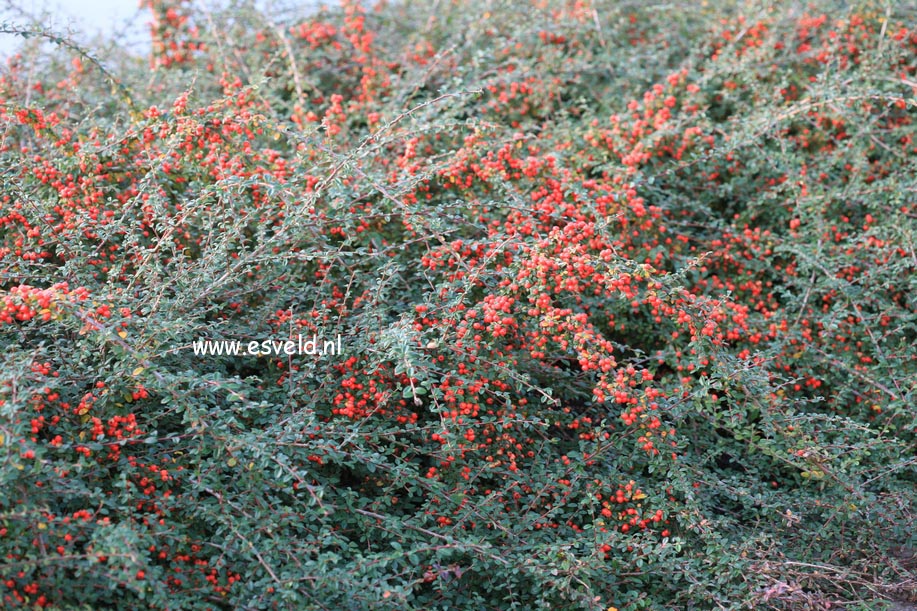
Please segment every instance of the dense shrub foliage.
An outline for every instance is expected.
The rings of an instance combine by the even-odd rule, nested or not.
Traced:
[[[0,555],[0,595],[3,608],[111,609],[870,609],[914,595],[917,338],[917,10],[911,2],[690,3],[658,5],[607,0],[416,0],[267,15],[245,5],[210,11],[179,0],[151,0],[153,56],[137,58],[113,40],[94,53],[37,25],[6,25],[28,38],[0,75]],[[201,355],[191,348],[196,339],[260,341],[341,334],[341,355]]]

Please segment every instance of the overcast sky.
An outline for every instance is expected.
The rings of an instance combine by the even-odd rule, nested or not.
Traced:
[[[74,37],[84,43],[100,32],[123,32],[133,44],[144,45],[147,40],[147,23],[150,17],[148,11],[139,9],[139,0],[0,0],[0,21],[23,24],[23,14],[38,17],[46,16],[48,20],[46,24],[56,31],[65,32],[69,29],[80,33]],[[8,34],[0,34],[0,55],[7,56],[21,43],[22,38]]]

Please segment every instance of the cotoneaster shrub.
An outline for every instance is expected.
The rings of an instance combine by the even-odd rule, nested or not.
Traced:
[[[98,55],[38,25],[3,28],[30,37],[0,79],[2,186],[0,209],[0,555],[0,594],[4,608],[93,609],[870,609],[914,595],[915,400],[917,320],[915,235],[917,46],[913,4],[861,2],[667,4],[571,1],[344,3],[339,9],[266,15],[242,4],[222,10],[161,0],[149,2],[153,56],[138,59],[114,42]],[[194,354],[195,339],[282,340],[299,335],[342,336],[342,355],[261,357]]]

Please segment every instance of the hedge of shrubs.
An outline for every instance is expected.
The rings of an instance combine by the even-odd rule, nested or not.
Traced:
[[[242,3],[217,11],[177,0],[150,0],[152,55],[139,56],[115,38],[87,46],[35,24],[2,27],[27,39],[0,74],[0,607],[60,609],[260,609],[397,610],[874,609],[915,596],[917,397],[917,6],[875,1],[646,3],[605,0],[415,0],[266,14]],[[193,347],[202,340],[256,342],[339,337],[341,354],[205,355]]]

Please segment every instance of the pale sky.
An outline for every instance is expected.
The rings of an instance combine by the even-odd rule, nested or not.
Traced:
[[[18,25],[23,23],[22,13],[34,16],[47,18],[46,25],[59,32],[67,32],[69,28],[78,33],[75,37],[79,42],[86,42],[100,32],[109,31],[124,32],[127,40],[134,44],[140,45],[139,52],[143,52],[143,46],[148,41],[146,24],[150,17],[148,11],[139,9],[139,0],[0,0],[0,21],[10,22]],[[22,38],[8,34],[0,34],[0,56],[6,56],[22,42]]]
[[[148,26],[151,16],[149,10],[139,8],[140,0],[0,0],[0,23],[6,22],[12,24],[21,25],[29,20],[22,15],[40,18],[55,31],[62,33],[73,32],[75,41],[85,45],[101,32],[117,33],[117,38],[141,55],[146,55],[149,51],[150,39]],[[269,12],[289,10],[313,12],[321,5],[338,6],[338,0],[254,0],[254,5]],[[24,41],[20,36],[0,33],[0,63]],[[215,4],[226,6],[225,0],[193,0],[211,6]]]

